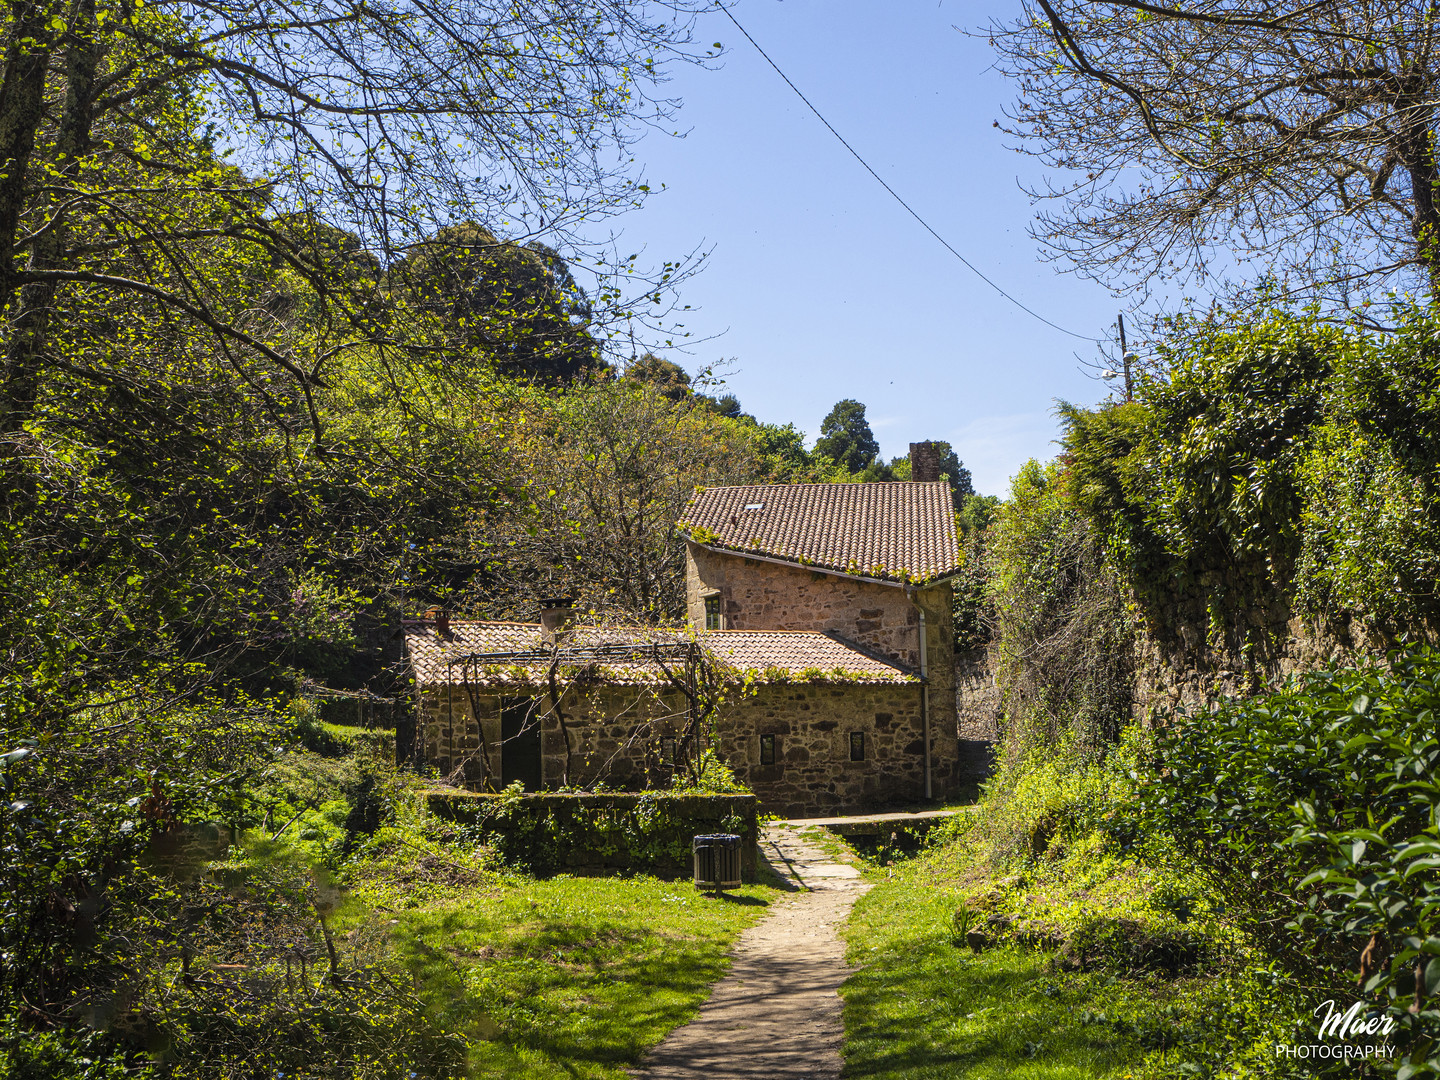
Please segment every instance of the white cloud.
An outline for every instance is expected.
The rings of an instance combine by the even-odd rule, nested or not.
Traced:
[[[981,416],[951,430],[947,437],[960,459],[971,472],[975,489],[982,494],[1008,496],[1010,480],[1026,460],[1035,458],[1043,462],[1052,459],[1058,451],[1055,441],[1059,434],[1059,424],[1054,414],[1035,412],[1000,416]]]

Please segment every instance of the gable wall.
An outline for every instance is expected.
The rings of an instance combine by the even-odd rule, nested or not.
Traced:
[[[720,553],[687,542],[687,602],[689,618],[695,627],[705,627],[705,596],[719,592],[727,630],[808,630],[833,632],[918,669],[918,614],[903,588]],[[953,621],[950,582],[944,582],[917,590],[916,600],[927,613],[927,665],[931,688],[931,722],[935,731],[953,732],[956,726]]]

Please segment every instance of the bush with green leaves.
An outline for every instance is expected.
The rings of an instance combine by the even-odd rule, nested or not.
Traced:
[[[1403,1077],[1439,1075],[1440,992],[1440,728],[1440,654],[1425,647],[1394,652],[1387,663],[1312,673],[1276,694],[1222,704],[1216,711],[1178,716],[1155,733],[1153,758],[1137,775],[1140,785],[1137,835],[1164,833],[1229,908],[1230,913],[1273,958],[1307,974],[1310,984],[1353,995],[1355,985],[1398,1024]]]

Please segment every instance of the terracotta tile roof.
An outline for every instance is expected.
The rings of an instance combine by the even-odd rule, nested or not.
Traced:
[[[696,491],[679,524],[696,542],[741,553],[763,555],[809,566],[885,580],[923,582],[946,576],[959,569],[961,558],[950,489],[947,483],[882,482],[878,483],[755,485],[710,488]]]
[[[728,665],[763,682],[907,683],[919,681],[912,671],[831,634],[805,631],[713,631],[699,634],[699,643]],[[548,665],[536,656],[461,661],[478,653],[528,653],[541,645],[539,624],[451,620],[452,641],[441,641],[431,623],[414,623],[405,625],[406,650],[418,686],[469,682],[480,687],[513,687],[539,684],[545,677]],[[579,649],[633,646],[640,650],[653,643],[679,645],[690,640],[682,631],[580,628],[573,632],[568,644]],[[628,685],[652,684],[664,678],[653,659],[611,655],[593,663],[590,677],[596,681]]]
[[[907,668],[832,634],[809,631],[722,631],[705,632],[698,635],[702,645],[739,670],[775,674],[773,681],[919,682],[918,678]]]

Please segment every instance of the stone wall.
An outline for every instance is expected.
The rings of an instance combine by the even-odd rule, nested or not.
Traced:
[[[1289,616],[1288,608],[1277,609],[1252,637],[1257,642],[1249,650],[1208,642],[1202,625],[1180,621],[1171,633],[1140,632],[1135,644],[1135,718],[1145,722],[1177,708],[1195,712],[1224,697],[1248,696],[1277,687],[1294,674],[1382,658],[1394,639],[1354,619],[1325,623]]]
[[[705,598],[719,594],[722,602],[723,629],[830,631],[919,670],[919,617],[916,604],[925,610],[927,635],[926,666],[931,688],[931,719],[934,729],[953,729],[954,651],[951,584],[945,581],[916,591],[913,604],[904,588],[864,581],[847,575],[828,574],[716,552],[689,542],[687,546],[687,600],[689,617],[697,628],[705,625]]]
[[[775,684],[761,687],[756,695],[732,711],[720,728],[720,753],[738,777],[760,797],[762,808],[787,817],[880,809],[924,800],[924,744],[918,684],[892,686]],[[932,791],[937,798],[952,792],[959,769],[959,750],[953,728],[932,728]],[[775,737],[775,764],[761,764],[761,736]],[[851,732],[863,735],[865,760],[851,761]]]
[[[956,780],[962,788],[972,791],[993,773],[995,749],[999,739],[1002,705],[999,687],[995,672],[995,659],[988,649],[981,649],[956,652],[956,702],[960,773]]]
[[[1293,616],[1285,603],[1253,608],[1248,616],[1251,648],[1239,648],[1234,640],[1216,642],[1208,639],[1202,602],[1176,603],[1163,612],[1169,623],[1163,630],[1156,624],[1137,632],[1133,645],[1132,719],[1145,723],[1176,710],[1201,711],[1222,698],[1248,696],[1276,688],[1294,674],[1383,657],[1391,639],[1354,619],[1322,623]],[[1003,710],[994,652],[983,650],[956,653],[957,707],[962,786],[985,778],[982,764],[990,759],[989,748],[998,741]],[[963,772],[972,766],[981,769],[982,776]]]
[[[542,787],[589,786],[601,780],[615,787],[641,789],[668,783],[673,768],[662,759],[662,739],[678,737],[686,726],[684,698],[675,693],[663,694],[647,686],[594,686],[568,689],[560,696],[560,709],[553,710],[547,694],[530,699],[540,742]],[[516,769],[506,767],[506,746],[501,737],[501,715],[508,696],[456,686],[447,694],[444,688],[426,688],[419,694],[425,763],[446,781],[476,790],[498,791],[516,778]]]
[[[877,809],[919,801],[924,797],[924,746],[919,684],[777,683],[758,686],[753,694],[729,705],[717,722],[720,756],[759,797],[764,811],[791,815]],[[686,722],[683,698],[642,687],[606,687],[567,691],[561,698],[564,726],[543,697],[535,709],[543,751],[542,787],[607,785],[634,790],[668,785],[674,767],[664,760],[665,738],[680,738]],[[509,782],[500,735],[501,696],[454,687],[450,693],[428,688],[420,694],[426,763],[444,779],[475,790],[497,791]],[[935,725],[932,718],[932,791],[936,798],[954,794],[975,766],[956,737],[954,725]],[[775,736],[775,764],[761,765],[761,736]],[[851,761],[851,732],[864,737],[864,761]]]

